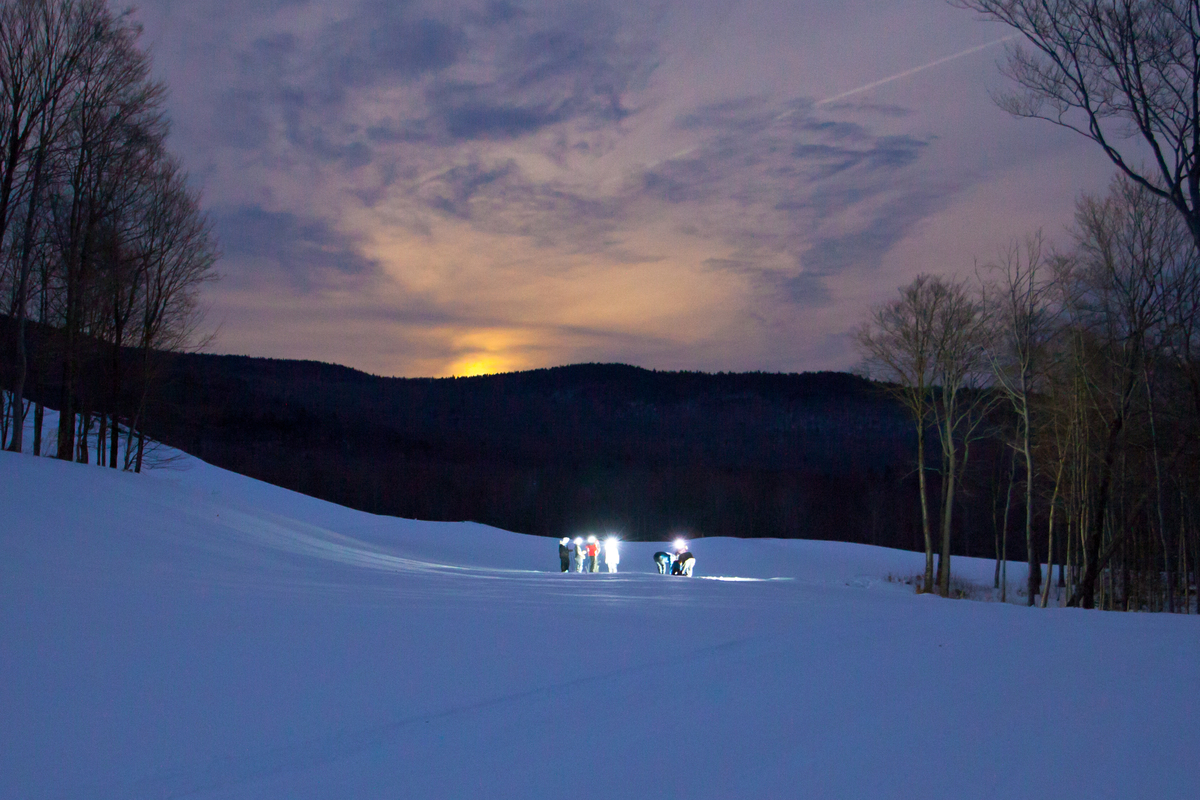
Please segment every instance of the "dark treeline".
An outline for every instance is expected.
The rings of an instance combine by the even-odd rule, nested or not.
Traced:
[[[365,511],[431,520],[473,520],[523,532],[554,536],[572,532],[614,530],[631,539],[659,539],[681,531],[692,535],[831,539],[921,549],[911,428],[901,409],[876,384],[848,374],[720,374],[655,372],[621,365],[582,365],[502,375],[452,379],[383,378],[323,363],[191,354],[159,354],[155,393],[145,412],[148,434],[225,468]],[[993,537],[989,467],[995,456],[982,455],[970,477],[953,543],[955,553],[990,556]],[[102,387],[106,356],[98,355],[89,367]],[[51,398],[59,392],[53,372],[42,386]]]
[[[384,379],[326,364],[220,356],[174,356],[166,406],[154,414],[156,435],[221,466],[367,511],[433,520],[475,520],[518,531],[555,536],[574,531],[614,530],[629,538],[656,539],[672,534],[829,538],[913,547],[916,517],[911,490],[910,432],[900,411],[867,381],[842,374],[791,375],[664,373],[617,365],[583,365],[502,375],[452,379]]]
[[[613,530],[630,539],[660,539],[674,534],[827,539],[921,550],[922,544],[913,426],[882,385],[846,373],[774,374],[712,374],[651,371],[623,365],[581,365],[473,378],[425,379],[382,378],[324,363],[198,354],[151,353],[156,389],[145,405],[145,430],[152,436],[220,466],[295,490],[374,513],[433,520],[471,520],[540,535]],[[1008,462],[1004,446],[985,440],[962,480],[951,545],[954,554],[993,556],[997,519]],[[105,392],[110,346],[93,341],[76,392],[83,396]],[[56,353],[61,331],[32,326],[31,351]],[[34,381],[49,401],[61,394],[55,357]],[[930,448],[928,492],[938,490],[938,452]],[[1009,557],[1024,558],[1020,537],[1012,537]]]
[[[1009,473],[1024,501],[1023,534],[1031,552],[1039,539],[1063,568],[1059,575],[1070,605],[1157,611],[1192,610],[1200,542],[1196,497],[1200,484],[1200,171],[1200,5],[1193,0],[951,0],[1010,30],[1012,39],[1003,68],[1013,90],[998,96],[1001,106],[1015,116],[1048,121],[1091,140],[1111,162],[1119,177],[1106,197],[1081,197],[1071,247],[1051,252],[1035,235],[1023,250],[1015,246],[988,271],[975,298],[958,282],[901,290],[908,311],[898,316],[880,308],[860,339],[869,357],[898,374],[882,355],[901,341],[886,330],[932,330],[916,311],[938,292],[963,316],[968,335],[948,337],[963,347],[953,371],[964,386],[985,374],[1016,420],[1007,437],[1014,458]],[[939,421],[944,452],[968,457],[973,414],[908,402],[917,425],[926,411]],[[1031,604],[1042,576],[1031,560],[1028,591]],[[925,381],[911,359],[903,359],[911,386]],[[899,348],[911,352],[931,346],[922,334]],[[928,549],[931,530],[926,513],[924,522]],[[934,365],[939,382],[948,374]],[[940,573],[938,590],[948,588]]]
[[[914,434],[937,441],[940,457],[927,468],[940,476],[939,507],[922,507],[922,527],[926,550],[925,586],[947,593],[955,491],[982,442],[1002,448],[992,486],[1004,488],[1003,516],[1023,541],[1030,568],[1027,595],[1031,605],[1040,592],[1045,605],[1053,582],[1041,579],[1043,558],[1059,566],[1058,582],[1072,605],[1173,611],[1190,609],[1200,534],[1196,497],[1200,484],[1200,256],[1186,222],[1168,203],[1123,177],[1103,196],[1080,199],[1071,246],[1054,250],[1037,235],[1010,249],[971,282],[921,275],[889,302],[876,308],[857,339],[870,365],[893,382],[892,393],[906,409]],[[997,537],[996,551],[1013,555],[1006,537]],[[996,584],[1003,589],[1002,559],[997,562]]]
[[[150,60],[137,44],[141,31],[127,13],[114,14],[103,0],[8,0],[0,4],[0,293],[10,322],[0,376],[9,402],[0,415],[0,443],[12,451],[23,450],[26,415],[33,411],[33,451],[51,450],[63,459],[89,460],[88,442],[96,442],[95,460],[110,467],[139,468],[142,454],[140,430],[153,383],[152,354],[189,344],[198,318],[195,292],[210,275],[215,257],[208,224],[180,166],[165,148],[168,125],[162,107],[166,87],[150,79]],[[44,441],[43,408],[47,403],[78,424],[58,426],[52,447]],[[30,327],[36,324],[55,330],[53,335],[38,335],[39,347],[31,347]]]

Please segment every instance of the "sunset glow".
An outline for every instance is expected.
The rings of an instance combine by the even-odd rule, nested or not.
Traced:
[[[147,1],[137,11],[170,94],[174,146],[202,189],[224,254],[206,298],[217,351],[333,361],[388,375],[470,375],[583,362],[622,362],[660,369],[801,371],[853,367],[849,335],[869,307],[921,272],[966,273],[1030,230],[1062,231],[1078,191],[1102,189],[1112,172],[1104,157],[1067,132],[1016,121],[994,105],[998,32],[947,4],[900,0],[885,5],[764,1],[744,6],[659,0],[647,4],[465,1],[399,3],[317,0],[303,4]]]
[[[466,359],[451,366],[447,372],[447,377],[469,377],[513,371],[501,358],[485,356],[473,360]]]

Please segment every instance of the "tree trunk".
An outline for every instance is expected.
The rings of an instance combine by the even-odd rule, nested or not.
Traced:
[[[73,335],[69,328],[66,332],[67,345],[63,363],[63,379],[59,412],[58,438],[56,457],[62,460],[73,460],[75,448],[75,401],[73,387],[75,381]]]
[[[1015,452],[1011,455],[1010,470],[1003,521],[1001,554],[999,563],[1000,569],[1000,602],[1006,602],[1007,598],[1007,550],[1009,515],[1011,506],[1012,490],[1015,479],[1016,468],[1015,463],[1016,456]]]
[[[105,448],[107,441],[107,414],[101,410],[98,416],[98,432],[96,442],[97,459],[96,466],[104,466],[106,453]]]
[[[9,393],[5,390],[0,389],[0,446],[8,440],[10,416],[7,409],[12,405]],[[12,416],[14,417],[19,413],[13,409]]]
[[[79,416],[78,454],[77,461],[84,464],[88,463],[89,459],[89,444],[90,432],[92,425],[92,415],[90,410],[85,409]]]
[[[993,590],[999,590],[1000,586],[1002,557],[1001,546],[1001,530],[996,508],[996,498],[993,498],[992,509],[993,526],[994,530],[995,562]],[[1007,524],[1008,505],[1011,501],[1011,489],[1014,477],[1015,461],[1010,461],[1010,472],[1007,486],[1004,516],[1005,524]]]
[[[1052,495],[1048,515],[1047,560],[1048,564],[1044,591],[1042,596],[1041,607],[1046,608],[1048,604],[1048,598],[1052,588],[1052,581],[1054,561],[1054,527],[1056,504],[1061,476],[1061,464],[1059,474],[1055,481],[1055,485]]]
[[[1036,553],[1033,537],[1033,517],[1034,477],[1028,420],[1024,423],[1023,446],[1026,474],[1025,511],[1025,536],[1027,552],[1028,575],[1027,580],[1027,605],[1033,607],[1041,587],[1041,565]]]
[[[946,450],[947,458],[947,468],[943,480],[943,502],[941,526],[941,544],[938,567],[938,582],[940,594],[944,597],[949,597],[949,590],[951,568],[950,559],[950,552],[953,510],[957,477],[957,454],[949,414],[945,423],[948,446]]]
[[[1166,600],[1168,612],[1174,614],[1174,591],[1168,547],[1166,537],[1166,525],[1164,516],[1162,483],[1154,409],[1154,395],[1148,367],[1144,367],[1143,371],[1147,394],[1148,410],[1148,419],[1150,427],[1157,502],[1157,519],[1162,549],[1162,558],[1166,590]]]
[[[1000,546],[1000,530],[997,525],[994,530],[995,544],[995,561],[994,580],[993,589],[1000,589],[1001,553]]]
[[[1090,609],[1094,607],[1095,584],[1100,571],[1103,567],[1100,557],[1110,495],[1112,478],[1119,440],[1123,430],[1129,397],[1132,393],[1133,374],[1132,370],[1125,389],[1123,407],[1110,424],[1101,469],[1101,474],[1095,509],[1090,531],[1086,539],[1084,550],[1086,565],[1075,594],[1069,600],[1067,605]]]
[[[1182,591],[1183,613],[1191,614],[1190,576],[1185,517],[1183,505],[1181,503],[1180,524],[1180,572],[1182,576]]]
[[[45,130],[39,143],[34,163],[29,206],[23,231],[16,301],[17,323],[17,373],[14,383],[13,421],[14,427],[10,451],[21,452],[23,447],[24,411],[23,400],[28,369],[26,330],[28,285],[32,267],[32,258],[34,223],[38,209],[47,143]]]
[[[44,414],[44,406],[39,402],[35,404],[34,415],[34,434],[33,453],[36,457],[41,455]]]
[[[918,477],[925,550],[925,567],[922,590],[927,592],[932,590],[934,577],[933,548],[928,506],[925,467],[925,452],[924,419],[918,419],[917,424],[918,450]]]
[[[119,438],[119,429],[118,418],[114,410],[111,420],[110,433],[110,443],[109,462],[108,466],[113,469],[116,469],[118,465]]]

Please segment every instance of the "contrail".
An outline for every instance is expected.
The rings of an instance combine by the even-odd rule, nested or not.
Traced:
[[[934,61],[890,76],[818,101],[813,105],[820,106],[846,98],[910,76],[946,63],[975,53],[1018,37],[1014,34],[981,45],[975,46],[959,52]]]
[[[841,100],[846,98],[913,75],[1014,39],[1019,37],[1016,33],[959,52],[864,85],[815,102],[812,107],[817,107]],[[690,147],[668,157],[648,164],[645,168],[652,168],[663,161],[668,161],[685,156],[698,148]],[[776,116],[774,121],[780,121],[792,115],[796,109],[789,109]]]

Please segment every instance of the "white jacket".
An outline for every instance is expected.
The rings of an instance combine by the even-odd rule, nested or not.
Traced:
[[[605,542],[604,547],[604,556],[606,564],[619,564],[619,557],[618,544],[615,542]]]

